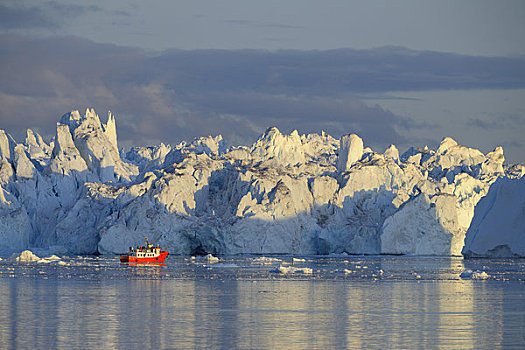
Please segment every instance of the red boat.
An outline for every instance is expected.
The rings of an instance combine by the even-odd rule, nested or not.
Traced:
[[[146,246],[138,247],[130,247],[130,252],[126,255],[120,255],[120,263],[163,263],[170,252],[162,251],[160,247],[151,245],[146,237]]]

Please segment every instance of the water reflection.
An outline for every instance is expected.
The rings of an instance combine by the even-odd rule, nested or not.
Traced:
[[[220,274],[193,273],[192,278],[170,278],[174,271],[167,268],[145,268],[121,269],[111,272],[121,277],[82,279],[73,269],[68,271],[68,278],[40,278],[37,272],[33,277],[0,277],[0,348],[96,348],[113,349],[141,347],[167,349],[226,348],[288,349],[365,348],[416,348],[435,347],[447,349],[470,349],[509,346],[519,347],[525,345],[525,308],[523,301],[525,289],[522,281],[484,281],[462,280],[456,277],[465,267],[461,259],[438,259],[433,261],[413,259],[382,258],[364,263],[392,278],[381,279],[309,278],[290,278],[268,275],[264,278],[222,278]],[[423,278],[406,278],[415,272]],[[427,278],[439,273],[441,278]]]

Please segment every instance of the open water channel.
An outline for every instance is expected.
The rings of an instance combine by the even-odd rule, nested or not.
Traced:
[[[217,264],[202,257],[193,259],[169,256],[165,266],[121,265],[117,257],[62,257],[60,261],[40,263],[24,263],[0,260],[0,349],[137,349],[141,348],[170,349],[381,349],[389,348],[410,349],[436,348],[449,349],[525,348],[525,259],[477,259],[467,260],[457,257],[340,256],[306,257],[276,256],[263,258],[257,256],[221,257]]]

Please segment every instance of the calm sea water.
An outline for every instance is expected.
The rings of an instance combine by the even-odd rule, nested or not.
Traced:
[[[170,349],[339,349],[432,348],[455,349],[525,348],[525,260],[464,260],[460,258],[428,257],[306,257],[294,261],[292,257],[272,257],[277,260],[243,257],[221,258],[218,264],[209,264],[204,258],[190,259],[170,256],[165,266],[122,266],[115,257],[77,257],[63,258],[61,263],[18,263],[0,260],[0,349],[132,349],[147,348]],[[312,274],[289,271],[286,275],[277,271],[279,267],[312,268]],[[468,270],[484,272],[488,275],[473,274],[459,275]]]

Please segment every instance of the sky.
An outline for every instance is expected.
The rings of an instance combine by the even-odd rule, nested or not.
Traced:
[[[119,145],[123,147],[154,145],[163,142],[171,145],[201,136],[222,134],[230,145],[250,144],[270,126],[277,126],[282,132],[319,133],[323,130],[335,137],[350,133],[360,134],[366,145],[380,152],[393,143],[403,152],[410,146],[436,148],[443,137],[450,136],[461,144],[486,152],[503,145],[508,163],[525,162],[525,9],[525,1],[427,1],[269,0],[115,1],[41,1],[0,1],[0,127],[22,142],[28,127],[50,139],[61,115],[75,109],[94,108],[104,122],[109,109],[116,116]]]

